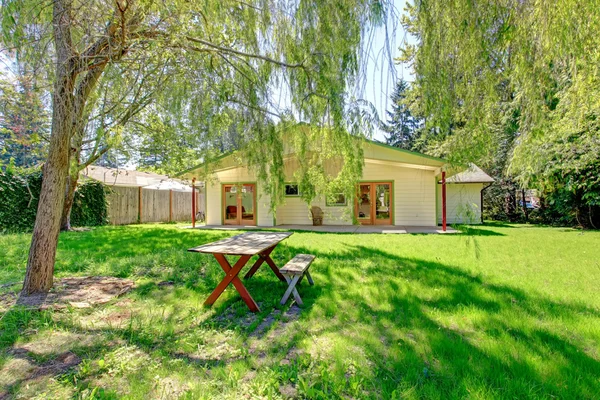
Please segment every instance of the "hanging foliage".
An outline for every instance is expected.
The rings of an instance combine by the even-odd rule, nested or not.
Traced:
[[[402,22],[417,39],[416,45],[405,46],[402,60],[411,63],[415,73],[414,96],[420,100],[419,108],[426,120],[428,151],[458,162],[475,162],[485,167],[504,165],[503,176],[513,178],[524,187],[535,187],[546,193],[560,187],[575,195],[577,190],[583,190],[584,206],[597,207],[598,180],[585,178],[587,171],[594,170],[600,157],[600,68],[600,35],[600,9],[596,1],[563,0],[559,2],[547,0],[525,1],[504,0],[470,1],[429,1],[421,0],[408,7],[408,14]],[[499,160],[499,155],[504,155],[504,161]]]

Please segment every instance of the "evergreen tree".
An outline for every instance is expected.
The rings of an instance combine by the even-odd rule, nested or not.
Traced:
[[[26,75],[18,74],[13,80],[5,76],[0,77],[0,165],[11,163],[18,167],[30,167],[41,164],[45,156],[47,141],[44,139],[48,133],[48,125],[49,117],[44,107],[39,94],[33,87],[32,79]]]
[[[409,150],[413,148],[417,132],[421,124],[419,119],[412,114],[407,103],[407,93],[410,88],[409,83],[402,79],[397,82],[397,84],[391,97],[392,103],[392,111],[387,111],[388,119],[384,126],[386,134],[386,143],[392,146],[398,147]]]

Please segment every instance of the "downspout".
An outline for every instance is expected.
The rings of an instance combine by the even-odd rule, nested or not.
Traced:
[[[481,213],[480,217],[482,225],[484,223],[483,214],[483,205],[484,203],[483,192],[487,189],[493,185],[493,183],[491,183],[480,190],[480,196]]]

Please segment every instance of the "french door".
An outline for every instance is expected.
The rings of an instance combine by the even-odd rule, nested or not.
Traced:
[[[242,184],[238,185],[222,185],[223,197],[223,221],[225,225],[256,225],[256,188],[255,184]]]
[[[392,225],[392,200],[392,186],[391,182],[366,182],[358,184],[358,193],[355,202],[355,216],[360,224],[369,225]]]

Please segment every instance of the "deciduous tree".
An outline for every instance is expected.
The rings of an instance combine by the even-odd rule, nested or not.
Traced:
[[[192,2],[173,0],[158,3],[150,0],[54,0],[50,2],[35,0],[4,0],[2,10],[2,32],[5,45],[32,58],[42,58],[53,65],[52,128],[36,222],[34,229],[23,290],[25,294],[47,291],[52,287],[53,270],[70,162],[72,141],[86,119],[101,81],[114,67],[126,69],[132,59],[145,61],[156,67],[165,66],[179,84],[169,86],[183,101],[175,101],[170,107],[190,107],[199,113],[193,117],[209,119],[220,114],[222,107],[234,105],[244,111],[244,140],[249,162],[259,170],[259,176],[274,188],[282,181],[281,157],[272,154],[281,149],[281,133],[265,115],[272,110],[276,98],[285,97],[286,114],[315,126],[329,125],[327,141],[336,144],[325,149],[324,155],[338,154],[348,160],[339,175],[350,179],[360,173],[360,153],[348,136],[363,134],[357,128],[359,118],[352,117],[354,100],[348,91],[357,78],[365,35],[372,26],[381,22],[391,6],[387,3],[358,0],[338,2],[302,1],[293,2],[228,0],[224,1]],[[304,131],[291,129],[301,138],[307,139]],[[321,134],[323,130],[318,128],[313,135]]]
[[[474,1],[419,1],[408,7],[403,23],[416,38],[416,44],[405,46],[402,60],[411,63],[415,74],[415,85],[428,128],[439,135],[431,135],[429,149],[458,162],[472,161],[490,166],[498,162],[497,154],[505,154],[505,176],[515,178],[521,186],[550,190],[554,187],[573,187],[566,181],[590,181],[583,178],[573,180],[573,173],[595,170],[600,156],[600,127],[597,120],[600,115],[600,54],[597,50],[600,46],[600,8],[595,1],[566,0],[559,2],[545,0],[531,1],[493,0],[472,2]],[[597,194],[600,186],[576,185],[587,192],[585,206],[598,207]]]

